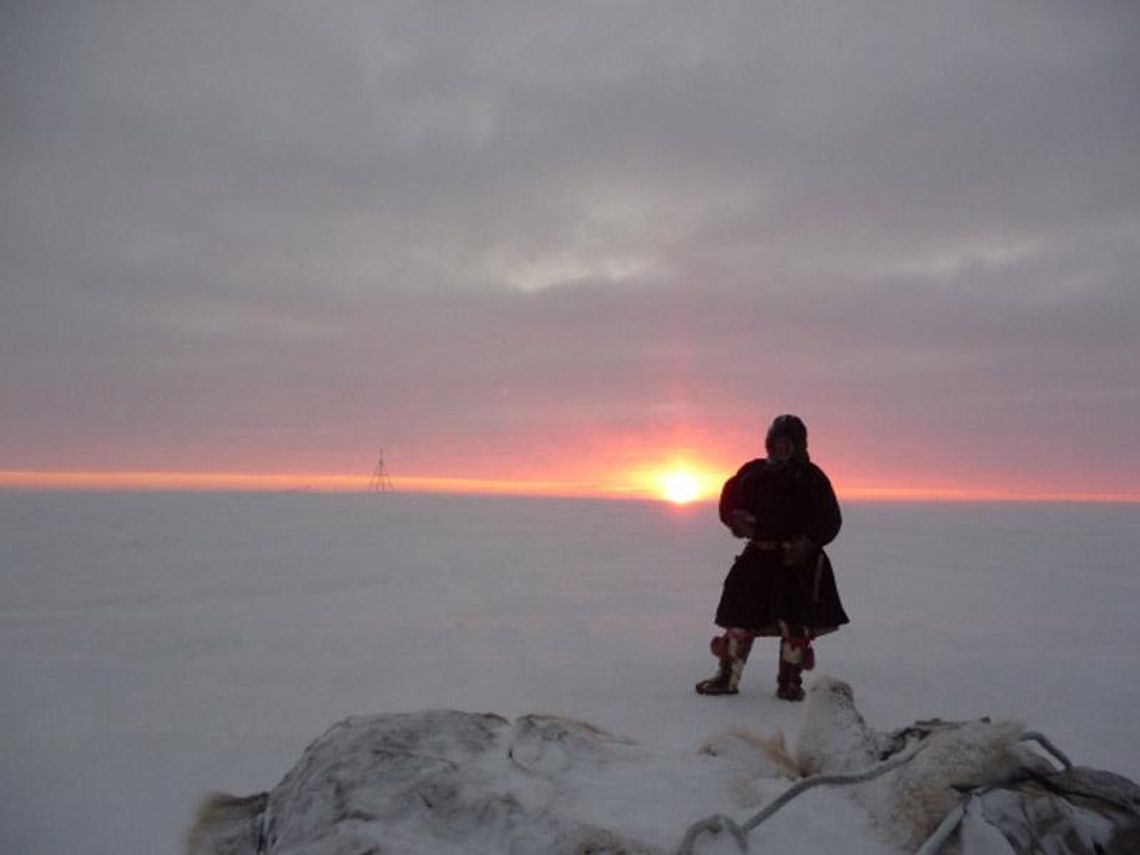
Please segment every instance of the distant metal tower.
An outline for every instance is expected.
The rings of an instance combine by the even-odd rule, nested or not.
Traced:
[[[382,449],[379,458],[370,480],[369,489],[370,492],[394,492],[394,485],[385,465]]]

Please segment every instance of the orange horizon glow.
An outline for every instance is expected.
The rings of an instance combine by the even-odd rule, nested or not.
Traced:
[[[36,491],[113,492],[368,492],[371,477],[333,473],[270,473],[146,471],[73,471],[0,470],[0,489]],[[592,482],[527,479],[522,480],[409,476],[393,478],[395,492],[546,497],[658,500],[680,504],[715,501],[727,474],[689,464],[670,463],[659,467],[621,472],[609,480]],[[1140,493],[1034,489],[1021,487],[960,486],[920,484],[861,484],[856,480],[836,487],[843,500],[875,502],[1021,502],[1110,503],[1140,503]]]

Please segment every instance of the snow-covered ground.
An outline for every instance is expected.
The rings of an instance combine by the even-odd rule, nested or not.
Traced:
[[[347,715],[443,708],[517,715],[543,711],[585,720],[658,749],[688,750],[727,727],[795,734],[801,707],[774,699],[775,642],[759,643],[736,698],[697,697],[691,685],[713,671],[707,645],[722,577],[738,548],[707,505],[386,495],[254,494],[0,494],[0,851],[7,853],[175,853],[199,795],[212,788],[247,794],[273,787],[311,741]],[[1044,732],[1076,761],[1140,778],[1140,574],[1140,506],[847,504],[845,529],[830,550],[852,625],[818,643],[819,670],[848,680],[869,723],[886,730],[925,717],[1013,716]],[[882,852],[857,811],[837,793],[819,793],[786,810],[761,831],[778,841],[847,830],[848,852]],[[626,809],[652,814],[654,805],[633,803]]]

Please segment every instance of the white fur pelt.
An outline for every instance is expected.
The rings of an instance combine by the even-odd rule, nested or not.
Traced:
[[[928,838],[946,815],[960,804],[964,793],[986,785],[994,785],[1007,780],[1019,766],[1013,748],[1023,732],[1022,724],[1007,721],[995,723],[979,721],[964,724],[959,728],[936,732],[927,737],[928,744],[913,760],[891,773],[857,788],[856,797],[869,811],[891,839],[910,850],[917,848]]]
[[[910,760],[877,778],[844,788],[866,810],[886,841],[912,851],[923,843],[968,790],[1002,782],[1019,765],[1014,746],[1022,732],[1020,724],[979,721],[963,724],[924,722],[891,734],[869,728],[856,707],[851,685],[825,676],[811,685],[795,750],[788,752],[782,733],[767,737],[732,730],[706,742],[699,756],[648,749],[585,724],[555,716],[524,716],[513,723],[499,716],[445,710],[360,717],[341,722],[311,744],[273,792],[243,798],[214,794],[200,806],[187,841],[187,855],[255,855],[260,852],[335,853],[372,850],[458,853],[471,851],[622,852],[661,851],[670,841],[669,822],[694,808],[694,799],[718,811],[758,806],[780,790],[778,780],[865,771],[922,743]],[[663,824],[611,811],[597,795],[604,791],[624,799],[633,787],[662,807]]]
[[[1020,766],[1015,746],[1023,731],[1021,723],[978,721],[932,729],[925,736],[925,745],[911,761],[880,777],[853,787],[853,795],[868,811],[885,838],[911,851],[922,845],[946,815],[962,801],[962,791],[1006,780]],[[804,775],[850,772],[869,768],[906,744],[899,736],[873,731],[855,708],[853,689],[844,682],[823,676],[812,685],[807,697],[804,722],[795,747],[795,759]]]
[[[849,772],[869,767],[878,761],[879,737],[868,726],[855,706],[853,688],[844,681],[825,676],[814,681],[807,694],[803,720],[794,753],[795,761],[804,776],[834,772]]]

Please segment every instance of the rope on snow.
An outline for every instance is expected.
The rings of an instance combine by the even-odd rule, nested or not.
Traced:
[[[742,824],[738,824],[730,817],[719,814],[695,822],[687,831],[678,850],[678,855],[693,855],[695,840],[703,833],[716,834],[726,830],[732,834],[742,852],[748,852],[747,834],[758,826],[796,797],[817,786],[855,784],[874,779],[912,760],[928,743],[924,741],[916,743],[895,757],[867,769],[852,773],[815,775],[801,780],[780,795]]]
[[[716,814],[693,823],[686,832],[678,851],[678,855],[693,855],[696,839],[705,832],[714,835],[726,830],[732,835],[741,852],[749,852],[747,835],[793,799],[816,786],[855,784],[874,779],[910,761],[930,743],[924,739],[894,757],[867,769],[852,773],[816,775],[800,780],[742,824],[723,814]],[[974,791],[964,795],[963,799],[942,821],[931,836],[915,855],[937,855],[964,818],[967,801],[974,796]],[[1018,741],[1036,741],[1068,771],[1073,765],[1067,756],[1042,734],[1035,731],[1025,731]],[[962,726],[956,723],[949,726]]]
[[[937,855],[964,819],[968,805],[971,800],[995,788],[987,785],[963,794],[961,801],[943,820],[915,855]],[[1038,731],[1024,731],[1018,742],[1036,742],[1050,754],[1067,771],[1073,768],[1071,760],[1046,737]]]

